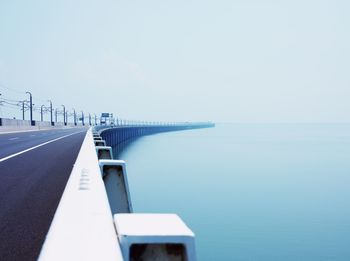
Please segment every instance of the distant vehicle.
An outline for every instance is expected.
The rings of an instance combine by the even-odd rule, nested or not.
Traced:
[[[103,113],[101,114],[100,123],[102,125],[106,125],[107,123],[108,118],[109,120],[110,114],[108,113]]]

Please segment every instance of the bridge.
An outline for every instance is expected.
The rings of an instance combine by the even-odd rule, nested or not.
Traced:
[[[139,137],[164,132],[213,127],[213,123],[208,122],[196,123],[168,123],[118,122],[114,125],[78,126],[49,127],[43,130],[4,133],[0,136],[0,255],[3,260],[136,260],[142,255],[152,261],[156,255],[160,256],[168,254],[190,260],[195,260],[194,234],[176,214],[138,214],[133,212],[128,186],[125,161],[114,158],[127,142]]]

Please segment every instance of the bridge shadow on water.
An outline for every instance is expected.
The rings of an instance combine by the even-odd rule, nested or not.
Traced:
[[[113,158],[118,160],[122,160],[121,155],[127,151],[131,146],[130,145],[136,141],[144,137],[142,136],[138,137],[131,138],[116,145],[112,147],[113,149]]]
[[[119,159],[122,153],[126,151],[133,142],[142,137],[155,134],[167,132],[186,130],[214,127],[216,125],[212,123],[205,123],[191,124],[187,124],[170,126],[161,125],[157,126],[127,126],[123,128],[108,128],[102,131],[100,135],[106,142],[107,146],[111,146],[113,149],[113,155],[114,159]]]

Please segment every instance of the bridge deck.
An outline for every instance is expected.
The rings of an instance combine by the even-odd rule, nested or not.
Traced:
[[[75,129],[29,132],[0,135],[0,256],[2,260],[36,260],[38,256],[60,199],[86,133],[86,129]],[[27,151],[26,150],[41,144],[43,145]]]

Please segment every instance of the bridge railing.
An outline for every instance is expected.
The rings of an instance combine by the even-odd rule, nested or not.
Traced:
[[[128,260],[150,255],[152,259],[171,253],[177,253],[175,258],[192,261],[196,259],[194,234],[176,214],[147,214],[133,213],[131,200],[128,188],[125,162],[113,159],[113,153],[111,147],[133,137],[147,135],[159,132],[199,128],[214,127],[213,123],[198,123],[194,124],[180,123],[178,124],[147,124],[137,125],[133,124],[112,126],[97,126],[90,128],[86,135],[69,179],[56,212],[38,260]],[[104,138],[108,146],[98,146],[104,144]]]
[[[46,260],[50,261],[55,260],[123,260],[123,259],[110,208],[106,191],[101,174],[91,129],[86,134],[76,161],[55,214],[38,260]]]
[[[139,250],[135,250],[133,246],[142,245],[148,249],[149,253],[162,253],[161,249],[170,244],[175,249],[177,253],[182,253],[184,260],[196,260],[196,256],[194,242],[194,234],[183,222],[177,215],[165,214],[136,214],[132,213],[131,200],[128,187],[126,171],[121,171],[118,175],[118,170],[114,170],[115,181],[113,186],[110,180],[112,175],[103,174],[106,189],[111,208],[114,218],[116,228],[124,258],[127,261],[129,256],[139,252]],[[100,146],[96,147],[100,165],[109,164],[108,170],[110,171],[110,165],[121,166],[123,170],[126,170],[126,164],[121,160],[113,160],[113,156],[112,147],[118,150],[118,145],[130,139],[146,135],[163,132],[183,130],[212,127],[216,125],[207,121],[203,123],[176,123],[162,124],[158,123],[154,124],[128,124],[116,126],[98,126],[94,127],[94,137],[96,144],[100,144],[102,136],[102,141],[105,141],[107,146]],[[117,212],[118,206],[125,206],[123,211]],[[123,201],[116,204],[117,198]],[[130,209],[127,215],[125,209]],[[100,172],[105,173],[103,167]],[[154,260],[158,257],[154,255]]]

